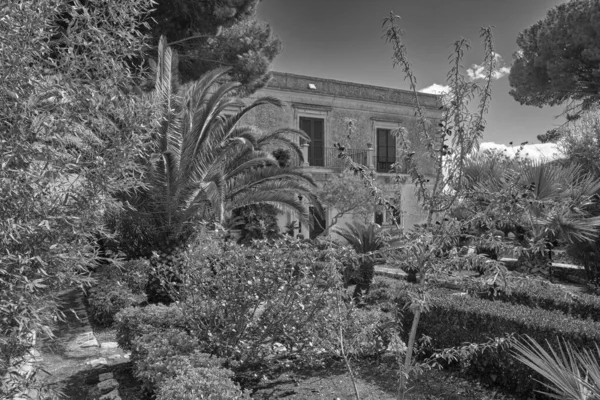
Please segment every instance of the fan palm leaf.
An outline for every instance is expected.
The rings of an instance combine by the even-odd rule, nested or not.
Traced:
[[[597,218],[590,215],[590,206],[596,203],[596,194],[600,192],[600,179],[583,173],[580,167],[574,165],[566,167],[559,164],[540,161],[523,161],[518,163],[514,162],[506,162],[507,169],[499,176],[495,174],[474,174],[472,189],[474,194],[482,199],[479,203],[484,207],[491,203],[490,199],[499,194],[505,195],[507,201],[511,201],[510,196],[521,196],[524,187],[528,187],[527,196],[529,204],[525,204],[523,211],[529,214],[536,230],[543,232],[554,238],[560,238],[571,243],[578,241],[589,241],[596,237],[600,226]],[[493,163],[476,158],[472,162],[472,166],[480,165],[489,169]]]
[[[516,359],[540,374],[549,382],[539,381],[552,392],[541,392],[552,398],[564,400],[589,400],[598,398],[600,394],[600,379],[598,362],[599,358],[587,350],[580,352],[567,342],[559,343],[559,352],[555,351],[547,341],[549,351],[529,336],[525,336],[522,340],[513,343],[514,355]],[[599,356],[600,351],[596,348]]]
[[[367,254],[380,249],[385,245],[379,234],[379,227],[375,224],[364,225],[355,221],[342,228],[334,227],[334,231],[345,239],[354,249],[359,254]]]

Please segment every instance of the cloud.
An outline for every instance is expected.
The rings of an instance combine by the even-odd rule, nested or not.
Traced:
[[[497,53],[493,53],[493,57],[496,63],[495,69],[492,72],[492,78],[496,80],[500,79],[506,76],[510,73],[511,68],[505,65],[505,63],[501,55]],[[466,70],[467,74],[472,81],[485,79],[487,73],[485,65],[474,64]],[[450,94],[451,90],[450,86],[434,83],[420,90],[419,92],[440,95],[446,95]]]
[[[435,83],[425,88],[420,90],[419,92],[438,95],[441,94],[446,94],[450,92],[450,86],[446,85],[442,85]]]
[[[552,160],[561,158],[561,154],[560,151],[555,143],[545,143],[541,144],[530,144],[524,145],[523,149],[521,152],[521,156],[536,160]],[[499,144],[492,142],[485,142],[480,144],[480,151],[491,149],[496,149],[500,151],[506,152],[507,155],[514,157],[520,146],[507,146],[503,144]]]
[[[510,67],[506,66],[504,61],[501,55],[497,53],[493,53],[493,57],[496,63],[496,67],[492,72],[492,78],[496,80],[508,75],[510,72]],[[468,76],[473,80],[481,80],[486,78],[487,70],[485,65],[481,64],[474,64],[466,70]]]

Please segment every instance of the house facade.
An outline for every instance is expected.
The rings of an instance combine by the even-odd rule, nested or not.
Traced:
[[[419,206],[413,185],[407,174],[405,183],[399,184],[390,170],[397,158],[398,153],[393,130],[403,127],[407,130],[418,161],[425,171],[432,165],[431,161],[420,155],[418,137],[410,137],[416,123],[414,106],[415,102],[414,94],[410,91],[285,73],[274,72],[269,85],[255,93],[252,97],[272,96],[282,101],[285,105],[284,109],[273,107],[259,107],[245,117],[244,123],[266,130],[288,127],[304,130],[311,139],[309,144],[297,139],[303,150],[304,162],[295,161],[296,165],[306,169],[320,185],[325,188],[344,168],[334,144],[343,143],[352,159],[375,172],[377,186],[391,195],[400,196],[401,226],[408,228],[424,220],[424,214]],[[434,123],[442,119],[439,95],[419,94],[419,101],[428,120]],[[328,225],[336,210],[328,209],[324,221],[315,216],[316,222],[311,228],[305,224],[298,231],[306,237],[313,237],[319,234],[322,227]],[[383,225],[393,223],[383,208],[373,213],[373,221]],[[298,218],[288,213],[280,217],[281,227]],[[342,225],[353,219],[353,215],[346,215],[336,225]]]

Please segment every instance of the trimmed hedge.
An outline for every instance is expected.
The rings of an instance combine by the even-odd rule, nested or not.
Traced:
[[[177,307],[160,305],[141,308],[127,308],[117,315],[117,339],[121,347],[132,350],[132,361],[134,365],[134,375],[141,380],[145,389],[150,393],[155,393],[157,400],[168,399],[182,400],[204,398],[220,400],[251,399],[247,393],[242,391],[232,379],[234,374],[231,370],[223,368],[224,360],[216,358],[202,352],[203,347],[197,338],[189,334],[184,328],[183,316]]]
[[[509,291],[497,290],[493,293],[489,290],[490,286],[484,286],[480,284],[466,284],[465,288],[472,292],[477,296],[485,299],[496,300],[533,307],[538,307],[547,310],[558,310],[578,318],[585,319],[589,318],[595,321],[600,321],[600,297],[593,295],[581,293],[576,295],[571,293],[557,285],[549,283],[532,280],[521,280],[509,280]]]
[[[167,379],[161,386],[157,393],[156,400],[194,400],[198,399],[225,400],[233,400],[252,399],[247,392],[242,392],[237,384],[232,381],[233,372],[229,370],[220,368],[191,368],[179,371],[175,377]]]
[[[191,336],[186,332],[176,328],[171,328],[164,330],[153,331],[134,338],[132,343],[133,347],[131,360],[134,364],[134,375],[141,380],[146,388],[152,390],[160,386],[165,379],[174,378],[178,372],[191,368],[217,368],[222,366],[223,360],[209,357],[210,355],[200,352],[200,345],[197,339]]]
[[[133,340],[137,337],[141,336],[146,333],[154,331],[163,331],[172,328],[186,329],[186,321],[179,307],[174,306],[156,305],[150,305],[142,308],[136,307],[129,307],[122,310],[115,316],[116,337],[120,348],[127,350],[133,350]]]
[[[432,299],[432,307],[430,311],[421,315],[418,331],[418,335],[426,335],[432,337],[432,348],[439,349],[462,346],[465,342],[474,343],[485,343],[491,338],[504,336],[510,333],[527,334],[547,347],[546,340],[553,344],[557,344],[557,337],[561,337],[578,347],[594,348],[596,342],[600,343],[600,324],[593,321],[576,319],[560,311],[552,311],[515,304],[456,295],[434,295]],[[529,368],[514,359],[509,348],[498,348],[473,355],[464,365],[466,371],[486,383],[498,385],[514,393],[521,395],[531,395],[533,391],[542,389],[540,384],[533,379],[543,379]],[[406,311],[404,317],[405,332],[409,331],[413,316],[410,311]],[[408,298],[404,297],[399,302],[407,302]]]

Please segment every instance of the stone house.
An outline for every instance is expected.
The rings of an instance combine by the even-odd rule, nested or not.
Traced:
[[[252,97],[272,96],[285,103],[284,110],[273,107],[259,107],[245,117],[244,124],[253,125],[266,130],[288,127],[300,128],[311,138],[311,143],[301,143],[305,161],[301,166],[309,171],[320,186],[324,187],[344,169],[334,143],[344,143],[354,161],[358,162],[375,171],[378,186],[386,192],[401,193],[401,226],[406,228],[423,221],[423,213],[418,204],[413,184],[407,174],[406,182],[399,187],[389,169],[397,160],[396,138],[392,135],[392,131],[403,126],[410,132],[416,121],[414,114],[414,95],[411,91],[284,73],[275,72],[268,86],[255,93]],[[442,118],[439,95],[420,94],[419,99],[428,119],[434,124]],[[314,237],[330,222],[334,210],[326,210],[325,221],[315,216],[313,227],[301,226],[300,232],[306,237]],[[373,221],[383,225],[391,224],[390,217],[382,208],[373,214]],[[431,165],[431,161],[419,156],[418,138],[412,138],[419,162],[424,166]],[[280,215],[280,226],[297,219],[293,214]],[[338,227],[352,219],[351,214],[338,221]],[[348,121],[352,121],[353,129],[349,136]]]

